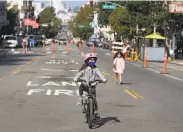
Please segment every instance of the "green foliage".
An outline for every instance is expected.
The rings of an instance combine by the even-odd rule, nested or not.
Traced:
[[[112,1],[110,2],[115,3],[123,6],[124,8],[119,7],[113,10],[104,10],[103,11],[102,6],[104,3],[100,2],[99,7],[99,24],[104,25],[111,25],[112,29],[118,33],[119,34],[125,36],[132,36],[132,37],[136,35],[135,28],[138,23],[139,29],[144,28],[147,30],[144,32],[149,33],[151,30],[152,32],[153,24],[155,23],[161,28],[168,24],[167,23],[168,19],[170,19],[170,15],[168,14],[167,10],[164,5],[164,1],[155,1],[157,2],[149,1]]]
[[[49,7],[45,8],[40,14],[40,16],[39,23],[42,24],[47,24],[50,26],[46,27],[41,27],[41,29],[40,30],[47,36],[45,37],[51,38],[55,37],[58,33],[60,25],[61,25],[61,20],[56,17],[55,10],[53,7]],[[51,22],[53,22],[53,26],[51,26]]]
[[[16,34],[17,33],[16,26],[18,26],[19,22],[19,14],[18,7],[17,6],[13,6],[11,9],[7,10],[7,20],[9,20],[9,25],[6,26],[2,28],[2,33],[8,35],[12,34]]]
[[[127,37],[130,31],[130,20],[129,20],[130,18],[128,13],[125,9],[119,8],[117,8],[110,14],[109,19],[109,23],[114,31],[118,33],[119,35],[123,35],[123,36]]]
[[[79,12],[77,14],[76,18],[72,21],[69,23],[69,26],[71,30],[74,37],[80,37],[82,39],[87,40],[92,34],[92,30],[93,30],[89,25],[90,22],[92,22],[93,13],[94,9],[87,5],[84,5],[86,6],[80,8]],[[85,27],[79,27],[80,25],[83,26]]]

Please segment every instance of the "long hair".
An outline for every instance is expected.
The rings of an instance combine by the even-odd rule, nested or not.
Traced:
[[[117,51],[115,55],[114,60],[118,55],[119,53],[124,60],[124,56],[122,52],[121,51]]]

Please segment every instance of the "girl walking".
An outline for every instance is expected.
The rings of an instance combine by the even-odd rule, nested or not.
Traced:
[[[113,63],[113,70],[115,74],[115,83],[119,82],[119,84],[123,84],[122,80],[122,76],[124,72],[125,68],[125,62],[124,55],[119,51],[118,51],[115,56]]]

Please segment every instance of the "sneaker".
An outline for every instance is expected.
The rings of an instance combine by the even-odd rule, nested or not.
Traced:
[[[76,104],[79,105],[81,105],[79,106],[83,105],[83,100],[84,99],[80,98],[78,103]]]
[[[86,113],[86,108],[84,106],[82,113]]]

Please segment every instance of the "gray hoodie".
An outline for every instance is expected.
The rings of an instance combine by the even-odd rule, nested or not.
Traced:
[[[90,68],[89,66],[87,67],[83,70],[76,74],[76,77],[75,75],[74,80],[78,80],[79,78],[83,80],[86,80],[87,82],[91,81],[100,80],[98,79],[105,81],[106,80],[104,76],[102,74],[98,68]],[[97,82],[96,82],[92,84],[92,86],[96,86],[97,84]]]

